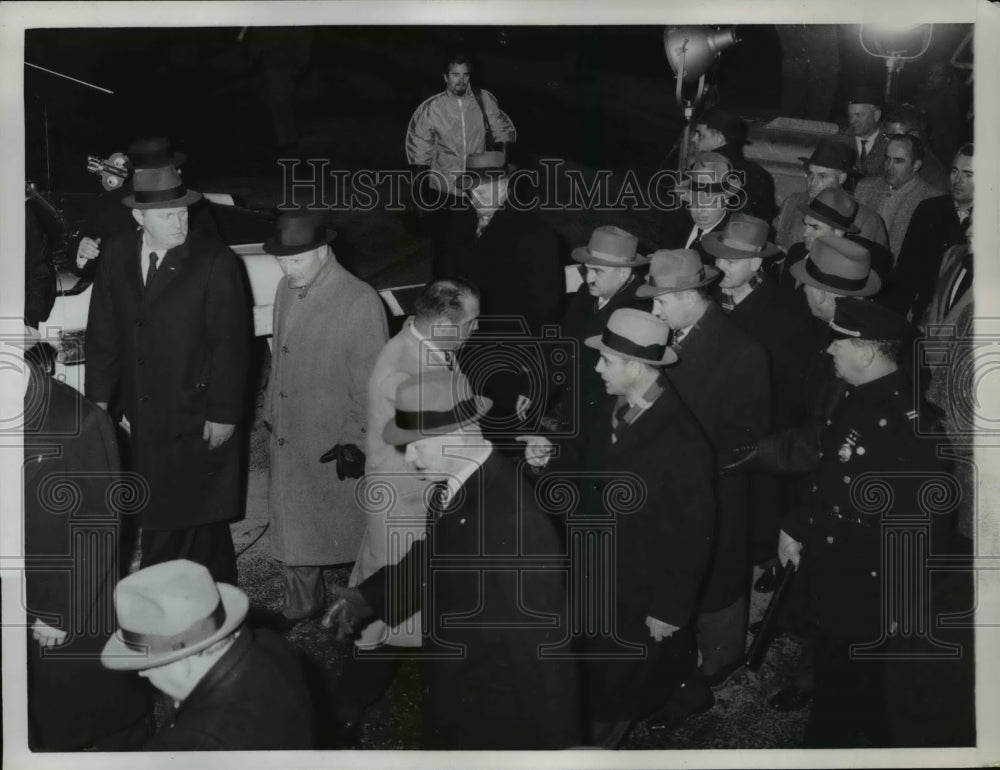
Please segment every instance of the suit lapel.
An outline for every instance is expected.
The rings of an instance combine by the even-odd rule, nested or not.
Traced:
[[[144,279],[142,275],[141,260],[142,235],[140,230],[140,234],[132,241],[133,247],[132,252],[129,258],[129,265],[126,271],[126,281],[129,288],[137,299],[141,302],[144,295]]]

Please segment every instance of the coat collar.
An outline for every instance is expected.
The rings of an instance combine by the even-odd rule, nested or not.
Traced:
[[[183,710],[186,705],[199,702],[203,703],[212,699],[213,691],[232,674],[233,670],[237,668],[251,651],[253,640],[252,631],[245,625],[240,627],[237,637],[231,646],[203,677],[181,705],[178,711]]]

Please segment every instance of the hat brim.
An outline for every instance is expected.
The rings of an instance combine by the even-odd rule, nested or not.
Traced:
[[[807,215],[829,226],[842,230],[846,233],[852,234],[856,234],[860,232],[860,228],[852,222],[850,226],[845,226],[824,215],[813,210],[806,204],[801,202],[796,204],[798,209],[803,215]]]
[[[217,584],[226,617],[221,627],[209,637],[193,645],[169,652],[155,655],[128,647],[123,641],[120,627],[107,642],[101,653],[101,663],[106,668],[114,670],[143,670],[167,664],[196,653],[223,639],[237,629],[243,622],[248,612],[249,600],[246,594],[234,586],[223,583]]]
[[[677,354],[670,346],[666,346],[663,358],[660,360],[642,358],[637,356],[614,349],[604,344],[600,335],[595,335],[585,339],[584,344],[591,348],[614,355],[655,366],[660,366],[672,364],[680,360]]]
[[[674,287],[657,287],[650,283],[645,284],[637,288],[636,292],[636,296],[642,298],[649,298],[658,296],[663,294],[691,290],[703,287],[711,283],[721,275],[721,270],[713,266],[705,266],[705,278],[692,284]]]
[[[310,243],[292,246],[281,244],[277,236],[273,236],[264,241],[262,248],[265,253],[276,257],[283,256],[290,256],[306,252],[317,248],[322,245],[332,242],[337,237],[337,233],[334,229],[326,228],[326,235],[322,238]]]
[[[412,429],[404,429],[397,426],[394,418],[387,423],[383,431],[383,440],[388,444],[394,446],[402,446],[433,435],[444,435],[478,422],[493,407],[493,400],[485,396],[473,395],[471,400],[475,403],[476,413],[467,419],[454,423],[434,428],[416,430]]]
[[[799,156],[798,159],[805,165],[815,165],[824,168],[828,168],[836,171],[840,173],[850,173],[851,169],[849,168],[845,169],[838,166],[832,166],[812,159],[812,156]]]
[[[716,232],[709,232],[702,236],[700,243],[708,253],[717,258],[730,259],[750,259],[755,257],[767,258],[776,256],[782,252],[776,245],[770,242],[766,242],[764,249],[758,252],[743,250],[731,247],[721,242],[722,233]]]
[[[136,202],[134,190],[124,197],[122,201],[123,205],[130,208],[140,210],[175,208],[187,207],[203,199],[201,193],[188,189],[182,198],[164,201],[150,202]]]
[[[682,200],[686,200],[690,199],[693,193],[702,195],[708,197],[721,197],[729,199],[737,196],[738,190],[731,190],[723,189],[714,191],[701,188],[693,188],[689,181],[680,181],[674,188],[674,192],[676,192]]]
[[[577,247],[572,250],[571,254],[571,258],[575,261],[582,264],[609,267],[635,267],[648,265],[650,261],[650,257],[637,254],[633,260],[619,261],[614,261],[595,256],[590,252],[589,247]]]
[[[798,282],[841,296],[854,296],[865,297],[875,295],[881,288],[881,281],[877,273],[870,269],[868,279],[865,286],[858,290],[850,291],[826,285],[813,278],[805,269],[805,265],[808,255],[791,266],[789,272]]]

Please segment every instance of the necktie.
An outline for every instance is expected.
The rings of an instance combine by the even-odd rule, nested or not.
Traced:
[[[686,334],[685,330],[681,329],[678,329],[673,332],[673,339],[671,345],[674,346],[678,345]]]
[[[949,300],[947,308],[947,312],[951,311],[957,302],[971,286],[973,275],[973,261],[972,252],[967,252],[963,259],[962,266],[957,273],[955,277],[949,292]]]
[[[155,252],[151,252],[149,256],[149,263],[145,278],[145,286],[148,286],[155,273],[157,268],[158,256]]]
[[[426,499],[427,509],[431,519],[436,520],[442,515],[446,507],[447,487],[447,482],[443,481],[436,481],[427,487],[426,493]]]
[[[720,291],[720,304],[724,311],[730,312],[735,309],[736,305],[734,297],[731,293],[724,291]]]
[[[627,426],[625,416],[630,408],[628,401],[625,401],[622,405],[615,410],[612,425],[613,429],[612,438],[612,442],[616,444]]]
[[[476,234],[478,238],[482,233],[488,224],[491,219],[487,216],[480,216],[477,222],[477,230]]]
[[[859,155],[859,164],[864,165],[866,161],[868,153],[867,148],[868,139],[861,139],[860,141],[861,147],[861,151]]]

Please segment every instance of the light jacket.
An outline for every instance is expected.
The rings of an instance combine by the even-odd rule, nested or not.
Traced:
[[[410,121],[406,135],[405,146],[408,162],[414,165],[428,166],[440,174],[431,177],[431,184],[437,189],[456,195],[455,176],[465,170],[467,155],[485,150],[486,133],[482,113],[472,93],[462,97],[453,96],[450,92],[444,91],[423,102],[415,111]],[[499,142],[516,142],[516,129],[508,116],[500,110],[496,98],[486,90],[479,90],[495,140]]]

